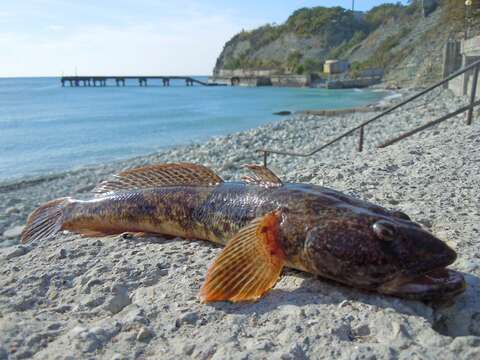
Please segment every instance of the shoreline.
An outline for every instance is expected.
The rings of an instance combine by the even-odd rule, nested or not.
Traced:
[[[37,183],[65,177],[71,173],[75,173],[83,171],[93,171],[98,168],[102,168],[106,166],[121,166],[122,163],[130,161],[136,162],[142,158],[150,158],[159,154],[194,145],[208,142],[216,138],[221,138],[227,136],[232,136],[276,123],[294,118],[297,116],[306,116],[310,115],[319,116],[336,116],[357,113],[365,113],[383,111],[393,104],[399,98],[404,98],[406,93],[412,93],[411,89],[402,89],[402,91],[393,90],[376,87],[371,89],[386,92],[385,96],[377,101],[358,107],[331,109],[324,109],[320,110],[310,109],[293,112],[289,115],[285,116],[280,116],[277,120],[273,120],[249,130],[239,131],[218,136],[211,136],[204,140],[164,147],[164,149],[141,155],[113,160],[109,163],[97,163],[81,165],[70,169],[47,171],[42,174],[38,174],[24,175],[19,177],[13,178],[0,179],[0,192],[5,191],[10,191],[17,188],[22,188],[37,184]],[[389,98],[393,95],[400,95],[393,98]]]
[[[1,235],[13,227],[22,225],[28,214],[37,206],[55,197],[72,196],[88,197],[88,191],[101,181],[120,171],[130,168],[158,162],[198,162],[224,173],[225,180],[238,179],[246,172],[241,166],[247,163],[262,163],[262,155],[254,151],[258,148],[269,148],[283,150],[299,149],[308,152],[369,118],[381,109],[380,101],[360,108],[298,112],[280,120],[271,122],[249,130],[237,132],[221,136],[215,136],[206,141],[184,145],[177,145],[159,152],[113,161],[109,163],[93,164],[70,170],[48,173],[43,175],[0,181],[0,213],[5,212],[4,217],[0,216],[0,248],[5,237]],[[431,104],[431,99],[419,100],[402,114],[391,113],[382,121],[386,126],[373,124],[365,129],[365,152],[375,149],[375,145],[388,137],[414,127],[422,122],[422,116],[431,117],[433,111],[441,112],[435,106],[447,108],[450,102],[460,103],[466,99],[451,98],[448,92],[438,91],[432,98],[436,101]],[[325,149],[319,155],[309,158],[283,157],[272,154],[270,166],[281,175],[294,169],[294,164],[305,166],[320,163],[327,164],[332,161],[354,159],[358,154],[356,148],[357,136],[349,136],[336,145]],[[15,210],[15,203],[9,200],[10,195],[29,191],[29,189],[43,189],[48,191],[41,196],[34,196],[25,200],[29,205],[19,211]],[[397,116],[404,117],[407,123],[392,122]],[[51,190],[48,186],[57,187],[62,191]],[[403,98],[409,90],[405,90],[400,94]],[[338,148],[342,149],[341,154],[337,154]],[[303,134],[308,134],[307,138],[303,140]],[[392,100],[399,100],[396,95]]]

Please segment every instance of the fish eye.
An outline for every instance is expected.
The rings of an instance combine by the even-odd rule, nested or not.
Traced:
[[[411,219],[408,215],[403,212],[399,211],[395,211],[391,214],[395,217],[404,220],[411,221]]]
[[[386,241],[390,241],[394,240],[396,232],[395,227],[390,223],[386,221],[381,220],[376,222],[373,225],[373,230],[378,237],[382,240]]]

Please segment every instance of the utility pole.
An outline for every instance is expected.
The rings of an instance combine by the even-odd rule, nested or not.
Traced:
[[[472,0],[466,0],[465,2],[464,27],[464,40],[467,40],[468,36],[469,28],[469,19],[471,14]]]
[[[352,0],[352,13],[354,10],[354,6],[355,0]]]

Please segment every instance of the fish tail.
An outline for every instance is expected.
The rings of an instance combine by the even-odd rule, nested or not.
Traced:
[[[45,239],[54,236],[62,230],[64,219],[64,211],[67,204],[71,202],[71,198],[59,198],[42,205],[33,212],[28,218],[26,226],[21,235],[21,242],[24,243],[41,239]]]

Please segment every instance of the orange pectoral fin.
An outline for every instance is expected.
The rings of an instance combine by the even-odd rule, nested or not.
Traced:
[[[201,302],[222,301],[226,300],[236,302],[254,300],[259,298],[274,286],[278,279],[285,263],[286,256],[278,244],[278,234],[279,212],[272,212],[254,220],[240,231],[227,245],[212,265],[208,271],[206,279],[200,293]]]

